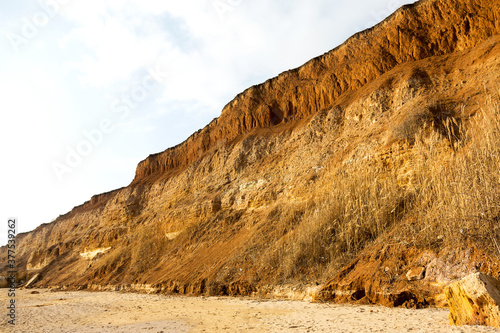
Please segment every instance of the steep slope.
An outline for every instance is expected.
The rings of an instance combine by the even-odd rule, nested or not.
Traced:
[[[280,123],[304,118],[324,109],[332,107],[343,93],[356,90],[400,64],[422,59],[432,56],[449,54],[476,46],[500,30],[498,9],[500,5],[497,1],[459,0],[461,1],[421,1],[413,5],[404,6],[389,18],[372,29],[359,33],[337,48],[320,57],[314,59],[297,69],[286,72],[260,85],[252,87],[239,95],[224,108],[220,117],[179,146],[149,157],[138,166],[134,183],[140,182],[152,174],[154,179],[188,165],[217,144],[224,144],[255,128],[269,127]]]
[[[284,293],[275,287],[285,284],[306,286],[325,283],[317,297],[339,301],[351,300],[396,305],[419,306],[435,302],[442,284],[476,269],[498,275],[500,268],[495,259],[495,240],[500,241],[496,205],[490,202],[500,190],[497,155],[498,88],[497,79],[500,72],[500,3],[477,0],[425,0],[401,9],[376,27],[358,34],[339,47],[305,65],[245,91],[227,105],[219,118],[178,146],[147,158],[138,165],[134,181],[128,187],[97,196],[58,219],[18,238],[18,259],[22,278],[39,273],[36,285],[87,288],[110,288],[216,294]],[[404,278],[411,267],[426,267],[426,278],[412,283]]]

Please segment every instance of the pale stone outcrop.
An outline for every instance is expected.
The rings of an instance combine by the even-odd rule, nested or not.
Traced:
[[[29,288],[32,287],[32,286],[38,279],[40,275],[38,274],[34,274],[36,275],[33,275],[27,283],[26,282],[25,288]]]

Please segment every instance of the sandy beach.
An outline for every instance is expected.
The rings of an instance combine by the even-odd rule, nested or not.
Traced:
[[[16,324],[15,329],[7,323],[6,315],[2,315],[1,332],[151,332],[287,332],[499,332],[500,330],[484,327],[450,327],[447,319],[448,311],[440,309],[411,310],[407,309],[394,309],[375,306],[358,306],[310,303],[301,301],[265,300],[222,297],[190,297],[111,292],[52,292],[48,290],[34,290],[18,290],[16,294]],[[8,304],[9,300],[6,290],[1,293],[2,304]]]

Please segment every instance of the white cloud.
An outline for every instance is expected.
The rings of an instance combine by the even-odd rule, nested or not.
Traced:
[[[80,74],[82,83],[98,87],[108,87],[115,83],[130,80],[135,72],[152,67],[159,63],[168,68],[169,76],[166,81],[163,97],[165,102],[180,100],[186,101],[194,98],[209,108],[208,113],[218,111],[233,96],[250,84],[256,84],[287,69],[299,66],[311,58],[329,50],[343,41],[354,32],[355,15],[359,8],[355,5],[366,1],[341,2],[334,5],[325,0],[306,2],[297,0],[268,2],[264,0],[246,1],[222,1],[233,9],[224,13],[224,20],[221,20],[214,6],[219,0],[177,1],[134,0],[125,3],[113,0],[92,0],[84,2],[80,0],[73,3],[65,12],[65,16],[77,26],[66,38],[65,43],[84,44],[87,49],[76,62],[72,61],[72,69]],[[370,8],[391,7],[402,4],[402,0],[392,1],[374,1],[366,8],[373,12],[365,15],[365,19],[380,14]]]

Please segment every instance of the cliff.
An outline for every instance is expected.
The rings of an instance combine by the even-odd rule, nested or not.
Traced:
[[[138,165],[134,182],[137,183],[152,175],[159,177],[171,171],[187,166],[208,150],[218,144],[224,144],[253,129],[270,127],[285,122],[301,119],[333,106],[344,93],[357,90],[400,64],[423,59],[434,56],[449,54],[474,47],[499,31],[499,4],[494,1],[475,1],[420,1],[415,4],[404,6],[385,21],[373,28],[357,34],[340,46],[322,56],[315,58],[299,68],[288,71],[262,84],[249,88],[224,107],[221,116],[206,127],[193,135],[183,144],[159,154],[152,155]]]
[[[373,28],[357,34],[342,45],[296,69],[291,70],[241,93],[222,110],[221,116],[181,144],[139,162],[134,181],[125,188],[97,196],[58,219],[18,238],[19,281],[38,274],[34,286],[45,287],[138,290],[181,293],[247,295],[251,294],[302,297],[308,293],[323,300],[377,303],[394,306],[440,305],[441,286],[474,270],[499,275],[495,243],[500,241],[500,230],[496,224],[500,211],[495,203],[500,191],[500,125],[498,78],[500,71],[500,4],[494,1],[470,0],[424,0],[404,7]],[[426,272],[413,281],[405,278],[408,271],[419,268]]]

